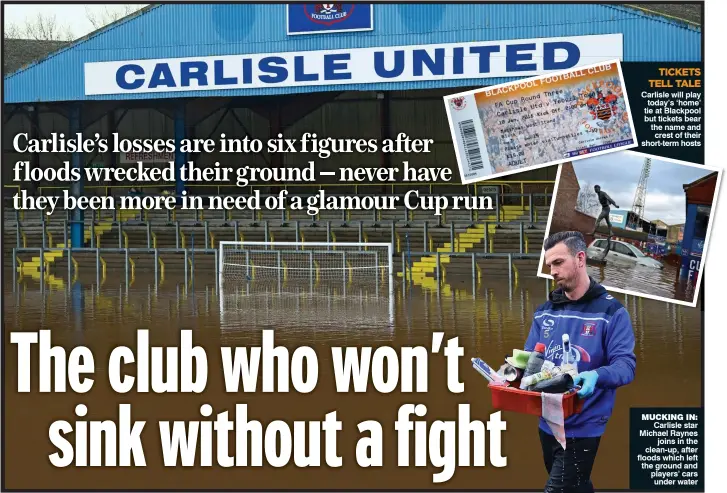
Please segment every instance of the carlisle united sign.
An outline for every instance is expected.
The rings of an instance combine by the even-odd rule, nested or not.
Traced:
[[[357,3],[322,3],[318,4],[287,4],[287,35],[306,34],[331,33],[357,31],[373,31],[373,5]]]
[[[323,86],[505,77],[521,78],[622,58],[622,34],[602,35],[403,46],[214,56],[84,63],[85,95],[124,94],[287,87],[294,86]]]

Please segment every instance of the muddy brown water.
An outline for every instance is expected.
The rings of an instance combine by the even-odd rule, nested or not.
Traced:
[[[607,286],[628,291],[656,296],[666,299],[693,302],[695,293],[695,283],[678,279],[678,267],[666,263],[663,269],[656,269],[640,265],[630,266],[610,262],[603,266],[589,265],[588,272],[594,279]]]
[[[470,280],[452,282],[434,290],[417,286],[405,293],[397,286],[392,307],[388,298],[355,290],[327,292],[324,299],[303,294],[281,296],[261,290],[241,304],[239,291],[224,297],[222,317],[213,279],[199,278],[185,287],[183,280],[167,278],[161,286],[140,276],[127,288],[120,279],[108,278],[100,288],[90,283],[77,284],[72,290],[46,288],[42,294],[37,283],[23,280],[14,290],[6,284],[4,294],[6,402],[6,485],[10,488],[350,488],[541,489],[546,481],[535,416],[502,412],[508,428],[502,434],[502,453],[508,465],[498,469],[489,462],[489,443],[485,446],[486,467],[457,467],[453,478],[437,485],[432,478],[440,467],[397,467],[397,438],[394,429],[398,408],[404,403],[426,404],[425,420],[456,420],[459,403],[470,403],[472,419],[486,421],[494,411],[484,379],[471,368],[470,358],[478,355],[493,366],[525,342],[534,310],[545,298],[549,286],[544,279],[522,278],[517,286],[509,286],[507,278],[485,278],[482,286],[473,287]],[[617,489],[629,487],[629,407],[702,405],[702,332],[700,307],[692,308],[614,293],[630,310],[636,338],[637,369],[635,382],[617,391],[616,407],[599,451],[592,477],[597,489]],[[267,423],[273,420],[321,420],[334,409],[344,428],[339,434],[337,452],[343,459],[342,468],[325,467],[325,446],[321,446],[322,467],[298,468],[291,463],[279,469],[266,464],[262,467],[163,467],[158,420],[200,420],[200,405],[211,404],[214,416],[226,410],[234,420],[235,404],[248,403],[248,418]],[[457,336],[465,352],[458,367],[464,393],[452,393],[447,390],[445,360],[441,353],[428,357],[428,393],[375,392],[341,394],[335,391],[330,348],[337,346],[430,346],[433,332],[444,331],[446,340]],[[106,359],[115,345],[135,346],[136,329],[149,329],[151,346],[179,344],[181,328],[193,329],[194,343],[206,349],[209,370],[207,386],[203,394],[114,393],[108,384]],[[55,419],[75,420],[74,409],[79,402],[88,405],[87,419],[117,419],[119,403],[132,403],[132,419],[147,421],[142,436],[147,467],[53,467],[48,456],[57,451],[48,438],[48,428]],[[275,342],[291,350],[304,344],[314,348],[318,357],[319,380],[313,393],[227,393],[223,381],[219,347],[260,345],[262,328],[275,328]],[[95,384],[88,394],[37,392],[37,363],[32,375],[33,392],[17,393],[17,347],[9,344],[11,331],[52,330],[52,343],[68,348],[83,344],[92,349],[96,363]],[[363,468],[356,465],[357,422],[377,419],[383,426],[383,467]],[[233,437],[229,455],[236,454]]]

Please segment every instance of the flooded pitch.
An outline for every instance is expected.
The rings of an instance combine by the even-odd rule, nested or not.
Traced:
[[[694,297],[696,287],[693,282],[688,282],[678,279],[678,268],[669,264],[664,264],[663,270],[640,265],[626,265],[609,262],[605,265],[588,265],[588,274],[602,284],[609,287],[656,296],[670,300],[675,300],[692,302]]]
[[[8,488],[91,488],[103,485],[119,488],[247,488],[289,489],[346,488],[541,489],[547,479],[537,434],[537,417],[504,412],[502,452],[507,459],[506,467],[457,467],[452,480],[435,486],[431,478],[442,469],[433,467],[397,467],[397,438],[394,428],[398,407],[408,403],[427,405],[426,420],[456,420],[460,403],[471,404],[472,417],[486,422],[493,411],[485,380],[469,365],[470,358],[478,356],[494,367],[526,341],[534,310],[547,296],[548,284],[544,279],[521,279],[519,286],[509,286],[506,278],[483,278],[483,285],[473,289],[471,280],[451,282],[433,290],[395,288],[392,299],[353,291],[310,294],[289,292],[283,297],[260,289],[252,299],[226,290],[222,305],[215,289],[214,277],[200,278],[186,287],[182,278],[169,278],[160,286],[138,276],[130,287],[111,277],[101,286],[77,283],[70,289],[40,291],[37,282],[23,281],[14,289],[6,284],[4,294],[6,401],[6,478]],[[700,406],[702,399],[702,331],[700,310],[616,293],[631,313],[636,339],[637,370],[634,383],[618,390],[614,413],[601,443],[592,478],[597,489],[620,489],[629,487],[629,407]],[[339,468],[253,467],[163,467],[157,420],[198,420],[202,404],[210,404],[216,413],[247,403],[249,420],[319,420],[334,409],[343,424],[338,443],[343,462]],[[330,346],[429,346],[432,332],[445,331],[445,340],[456,336],[465,350],[458,372],[466,390],[461,394],[449,393],[446,382],[446,360],[440,354],[429,357],[428,393],[379,393],[370,387],[367,393],[335,393]],[[210,372],[204,394],[113,393],[108,384],[105,360],[115,345],[133,346],[139,328],[149,329],[151,345],[179,344],[181,329],[193,329],[194,343],[206,348]],[[47,457],[56,451],[48,438],[48,426],[57,419],[73,420],[76,404],[87,404],[89,419],[115,419],[120,403],[131,403],[133,419],[148,421],[143,440],[147,466],[139,468],[54,468]],[[313,393],[226,393],[218,347],[260,344],[262,328],[276,328],[275,342],[291,349],[304,344],[317,350],[320,377]],[[52,329],[52,342],[67,348],[82,344],[92,349],[96,360],[96,384],[88,394],[16,393],[17,353],[9,343],[10,331],[33,331]],[[357,422],[372,419],[382,423],[384,436],[384,467],[364,469],[356,465]],[[622,274],[605,271],[608,281]]]

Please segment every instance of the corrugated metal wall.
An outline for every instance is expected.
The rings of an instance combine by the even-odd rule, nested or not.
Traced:
[[[278,52],[518,39],[527,38],[622,33],[624,41],[624,61],[701,61],[701,31],[625,7],[596,4],[377,4],[374,8],[374,32],[286,36],[286,4],[264,5],[240,4],[166,4],[133,18],[6,79],[4,102],[56,101],[92,99],[155,99],[180,96],[173,93],[160,93],[85,97],[83,89],[83,63],[98,61]],[[473,86],[501,83],[511,79],[490,78],[383,84],[357,84],[345,86],[286,87],[219,91],[192,91],[183,93],[188,97],[203,97],[294,93],[337,90],[397,90]]]

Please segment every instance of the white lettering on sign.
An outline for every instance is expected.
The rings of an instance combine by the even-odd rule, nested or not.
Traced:
[[[85,64],[85,95],[136,93],[174,92],[275,87],[359,84],[495,77],[526,77],[622,58],[623,42],[621,34],[459,43],[331,50],[159,59],[94,62]]]
[[[609,221],[613,224],[621,224],[626,221],[625,220],[625,216],[622,214],[609,214]]]

